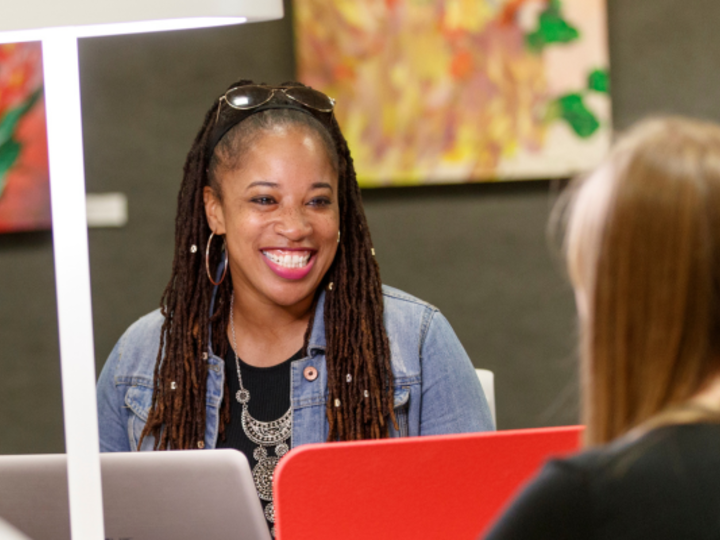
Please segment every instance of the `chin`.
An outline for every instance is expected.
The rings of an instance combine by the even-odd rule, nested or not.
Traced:
[[[291,307],[307,299],[308,297],[312,297],[317,289],[317,285],[310,287],[306,285],[296,284],[287,284],[268,293],[267,297],[275,303],[276,305],[284,307]]]

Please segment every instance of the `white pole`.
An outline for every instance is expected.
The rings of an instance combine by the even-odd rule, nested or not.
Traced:
[[[48,32],[43,39],[43,55],[50,175],[52,219],[61,365],[65,437],[68,471],[71,536],[73,540],[102,540],[104,535],[97,410],[95,391],[95,372],[86,211],[77,39],[71,31],[59,29]]]

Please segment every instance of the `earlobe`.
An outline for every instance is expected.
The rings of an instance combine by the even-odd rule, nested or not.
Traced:
[[[221,203],[218,196],[212,188],[206,185],[203,190],[204,207],[209,227],[216,235],[223,235],[226,231],[224,221],[224,216]]]

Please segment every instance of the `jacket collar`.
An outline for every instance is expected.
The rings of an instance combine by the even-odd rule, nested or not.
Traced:
[[[315,310],[313,326],[310,337],[307,352],[308,356],[313,356],[314,351],[320,351],[324,352],[326,349],[326,340],[324,314],[324,306],[326,291],[322,290],[319,295]]]

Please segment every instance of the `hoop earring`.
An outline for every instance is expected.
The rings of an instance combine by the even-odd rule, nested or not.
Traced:
[[[340,234],[341,236],[340,230],[338,230],[338,234],[337,241],[338,245],[340,242]]]
[[[225,261],[223,272],[218,282],[215,282],[211,274],[209,262],[209,253],[211,245],[212,240],[215,234],[213,231],[210,236],[207,243],[205,256],[206,270],[208,278],[213,285],[217,286],[221,284],[224,280],[226,276],[227,272],[228,264],[228,253],[224,238],[223,239],[223,245],[225,256]]]

